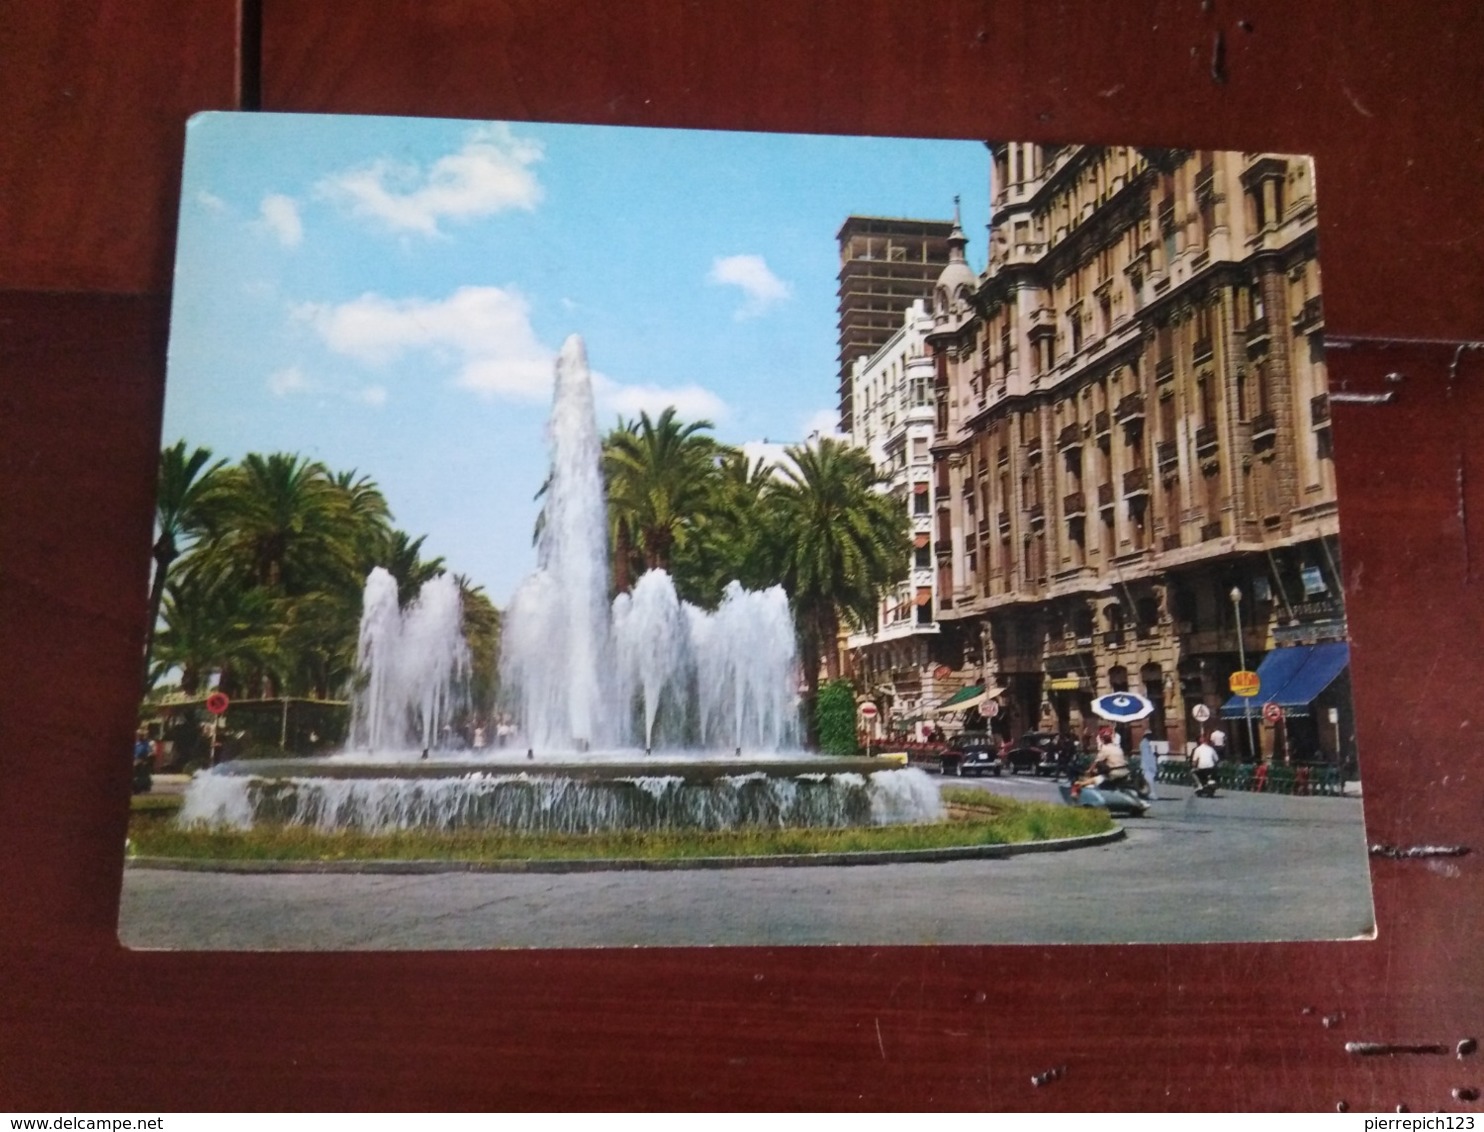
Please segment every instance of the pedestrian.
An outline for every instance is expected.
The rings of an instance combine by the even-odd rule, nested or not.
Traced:
[[[1210,797],[1215,795],[1216,779],[1216,768],[1220,758],[1216,742],[1218,735],[1224,744],[1224,733],[1217,731],[1212,733],[1209,740],[1203,737],[1196,747],[1192,757],[1192,769],[1197,782],[1196,794]]]
[[[1152,789],[1157,773],[1157,761],[1154,749],[1154,743],[1150,732],[1146,730],[1141,738],[1139,743],[1140,765],[1147,784]]]

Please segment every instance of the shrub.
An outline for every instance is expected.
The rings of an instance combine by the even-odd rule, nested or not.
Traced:
[[[858,754],[859,750],[857,735],[855,694],[851,683],[846,680],[836,680],[823,685],[819,691],[816,704],[816,717],[820,748],[823,753],[846,756]]]

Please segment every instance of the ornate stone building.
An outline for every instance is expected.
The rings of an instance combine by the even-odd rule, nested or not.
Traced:
[[[1007,734],[1034,729],[1082,731],[1093,696],[1122,688],[1144,692],[1157,704],[1150,730],[1178,749],[1200,729],[1191,711],[1202,703],[1219,719],[1231,671],[1277,656],[1289,675],[1309,654],[1276,652],[1345,638],[1317,259],[1313,170],[1309,160],[1270,154],[997,144],[991,147],[993,216],[987,271],[979,278],[950,264],[937,283],[927,341],[934,358],[933,505],[939,659],[956,666],[985,651],[994,681],[1007,687],[997,725]],[[1228,726],[1238,749],[1349,750],[1347,677],[1341,671],[1303,705],[1292,703],[1285,723]],[[948,239],[961,263],[962,232]]]

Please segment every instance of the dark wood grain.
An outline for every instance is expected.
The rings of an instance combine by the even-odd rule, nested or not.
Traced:
[[[164,291],[169,285],[185,119],[194,111],[236,106],[237,4],[232,0],[43,0],[0,7],[0,208],[0,289]]]
[[[1484,684],[1479,570],[1484,567],[1484,478],[1471,433],[1484,407],[1484,355],[1444,345],[1337,344],[1328,355],[1335,389],[1396,393],[1391,404],[1333,406],[1369,839],[1397,844],[1473,843],[1475,853],[1443,862],[1374,860],[1378,940],[1208,947],[787,949],[320,955],[126,953],[114,940],[127,773],[164,359],[164,299],[17,293],[0,296],[0,1043],[0,1106],[25,1109],[813,1107],[1077,1109],[1457,1107],[1448,1090],[1477,1081],[1483,1063],[1442,1057],[1354,1058],[1345,1040],[1452,1043],[1484,1028],[1477,688]],[[263,93],[268,108],[493,116],[647,124],[1153,142],[1317,152],[1328,326],[1350,336],[1471,337],[1484,320],[1478,70],[1484,31],[1474,7],[1316,4],[853,3],[351,3],[308,5],[266,0]],[[61,142],[45,154],[46,121],[6,127],[6,205],[7,287],[124,290],[156,287],[168,260],[180,121],[190,108],[212,106],[235,32],[203,17],[125,19],[115,5],[50,3],[5,16],[5,57],[27,59],[27,77],[1,89],[46,110]],[[110,63],[88,73],[97,126],[70,119],[46,95],[95,48],[103,16]],[[1225,34],[1225,83],[1209,75],[1215,32]],[[1064,1064],[1064,1078],[1037,1089],[1031,1075]],[[125,1052],[147,1040],[149,1072]]]

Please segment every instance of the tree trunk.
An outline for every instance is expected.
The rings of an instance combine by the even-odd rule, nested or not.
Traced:
[[[817,706],[820,681],[821,653],[821,623],[823,619],[817,611],[806,613],[800,612],[800,656],[805,679],[804,712],[806,730],[805,745],[808,750],[819,750],[819,732],[817,714]]]
[[[147,693],[150,686],[150,670],[154,640],[169,568],[177,555],[173,542],[163,533],[154,548],[155,570],[149,597],[146,637],[143,659],[142,685],[143,693]]]
[[[840,678],[839,635],[839,615],[833,603],[829,603],[820,611],[820,647],[823,651],[824,661],[828,679],[832,681]]]

